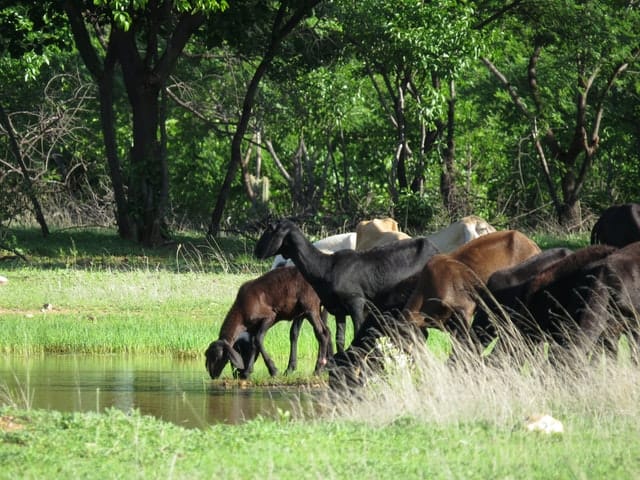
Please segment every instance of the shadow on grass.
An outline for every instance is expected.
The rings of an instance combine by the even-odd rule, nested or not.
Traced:
[[[119,237],[115,229],[95,228],[69,228],[52,231],[48,237],[43,237],[39,229],[31,228],[14,228],[6,230],[0,251],[0,269],[8,271],[31,266],[37,268],[124,269],[158,269],[172,271],[225,272],[239,272],[258,269],[262,264],[253,258],[253,248],[255,239],[237,237],[231,238],[208,239],[204,234],[190,233],[178,233],[164,245],[152,248]]]

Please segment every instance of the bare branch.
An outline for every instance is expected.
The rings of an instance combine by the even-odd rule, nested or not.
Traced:
[[[590,144],[590,148],[597,146],[599,139],[599,132],[601,127],[601,123],[604,110],[604,102],[608,94],[616,81],[628,68],[628,67],[640,57],[640,48],[636,48],[633,52],[629,60],[618,65],[613,71],[602,94],[601,94],[596,107],[596,112],[593,129],[592,130]]]
[[[541,46],[536,46],[533,53],[530,58],[528,68],[528,73],[529,85],[536,108],[537,116],[538,118],[542,118],[543,113],[542,110],[542,104],[539,91],[537,79],[537,69],[536,69],[542,48]]]
[[[377,94],[380,104],[385,112],[386,112],[394,128],[397,128],[397,121],[384,96],[372,70],[370,65],[368,63],[366,66],[368,75]],[[386,75],[382,75],[386,83],[388,87],[388,80]],[[392,93],[390,97],[394,98]]]
[[[266,140],[265,143],[266,146],[277,167],[287,182],[291,185],[293,181],[292,177],[291,177],[284,166],[281,162],[273,147],[271,140]]]
[[[513,9],[519,5],[523,0],[515,0],[511,3],[506,5],[491,15],[487,18],[474,25],[473,28],[479,30],[503,16],[509,11]]]
[[[505,75],[501,73],[495,65],[486,57],[481,57],[481,61],[485,64],[491,73],[500,81],[511,97],[514,103],[529,120],[533,120],[534,116],[528,109],[524,102],[517,92],[516,88],[509,82]]]
[[[225,134],[231,133],[227,130],[225,130],[220,128],[220,122],[213,120],[209,118],[203,113],[189,103],[183,100],[177,95],[173,92],[171,88],[166,88],[166,92],[170,99],[176,103],[177,105],[191,113],[197,118],[204,122],[205,125],[218,133]],[[229,123],[225,124],[226,126],[232,125]]]

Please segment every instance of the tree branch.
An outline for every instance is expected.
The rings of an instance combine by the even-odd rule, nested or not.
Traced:
[[[508,11],[513,9],[519,5],[523,0],[515,0],[511,3],[506,5],[491,15],[486,19],[476,24],[472,28],[480,30],[489,24],[498,19],[507,13]]]
[[[287,182],[287,183],[291,185],[293,181],[292,177],[289,174],[276,153],[271,141],[266,139],[265,144],[277,167]]]
[[[527,119],[531,120],[535,119],[533,115],[528,109],[524,102],[517,92],[517,90],[489,59],[485,57],[481,57],[481,61],[485,64],[491,73],[500,81],[511,97],[516,106],[520,109]]]

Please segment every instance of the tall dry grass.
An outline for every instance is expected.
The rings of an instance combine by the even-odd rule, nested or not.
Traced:
[[[455,360],[446,359],[426,346],[423,340],[415,340],[410,359],[384,337],[378,344],[378,349],[384,352],[384,371],[368,373],[365,386],[356,390],[341,392],[329,392],[322,402],[324,415],[331,419],[357,421],[378,425],[389,424],[405,416],[439,424],[455,424],[461,422],[486,422],[500,426],[515,425],[531,414],[544,413],[560,417],[610,418],[614,416],[625,416],[636,422],[640,416],[640,368],[631,360],[630,347],[620,349],[617,357],[607,353],[588,353],[573,347],[549,347],[548,343],[532,344],[513,332],[502,331],[498,341],[502,345],[486,355],[473,352],[466,345],[454,344]],[[561,348],[561,356],[556,355]]]

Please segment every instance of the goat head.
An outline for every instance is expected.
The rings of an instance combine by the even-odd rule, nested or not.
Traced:
[[[244,370],[245,367],[244,362],[241,356],[226,339],[220,339],[211,343],[205,353],[206,360],[205,365],[212,379],[218,378],[229,360],[235,369]]]

